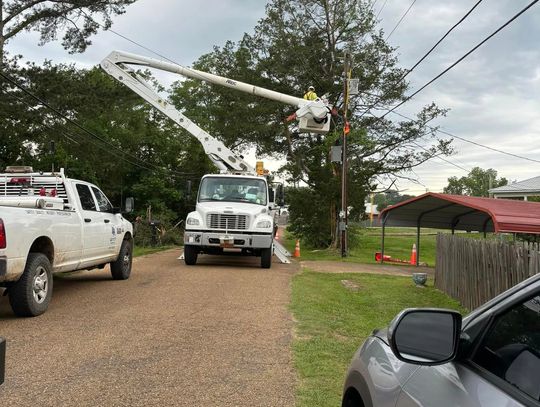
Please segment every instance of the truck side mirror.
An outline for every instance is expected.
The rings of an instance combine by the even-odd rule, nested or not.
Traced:
[[[269,201],[270,203],[274,203],[275,201],[275,192],[273,188],[269,188]]]
[[[278,187],[278,197],[277,202],[278,206],[284,206],[285,204],[285,196],[283,184],[280,184]]]
[[[132,213],[134,209],[134,198],[132,197],[128,197],[125,201],[125,213]]]
[[[191,180],[187,180],[186,185],[186,197],[188,200],[191,199],[192,187],[192,182]]]

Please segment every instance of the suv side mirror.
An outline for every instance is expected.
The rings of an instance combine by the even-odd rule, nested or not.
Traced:
[[[405,362],[420,365],[437,365],[447,363],[455,358],[458,350],[462,318],[458,312],[451,310],[425,308],[427,309],[406,309],[397,315],[391,323],[388,332],[388,339],[391,349],[398,359]]]
[[[134,208],[134,198],[132,197],[127,197],[125,201],[125,213],[129,213],[133,212]]]

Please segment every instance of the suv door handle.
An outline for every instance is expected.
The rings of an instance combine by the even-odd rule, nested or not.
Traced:
[[[90,218],[86,218],[83,220],[87,223],[91,222],[91,219]]]
[[[111,221],[108,219],[104,219],[105,224],[106,223],[109,223]]]

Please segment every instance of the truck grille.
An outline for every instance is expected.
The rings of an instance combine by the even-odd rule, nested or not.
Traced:
[[[247,223],[248,217],[246,215],[220,214],[207,214],[207,221],[208,227],[212,229],[229,230],[243,230],[247,229]]]

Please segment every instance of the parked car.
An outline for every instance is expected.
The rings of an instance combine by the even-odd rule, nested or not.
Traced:
[[[18,316],[36,316],[45,312],[51,299],[53,282],[52,273],[101,268],[110,263],[112,278],[120,280],[128,279],[131,271],[133,240],[132,224],[123,218],[120,208],[115,208],[99,188],[87,182],[68,178],[62,173],[34,173],[31,167],[8,167],[5,174],[0,174],[0,286],[6,289],[12,309]],[[132,199],[128,199],[129,205],[133,204]]]
[[[462,320],[461,315],[455,311],[438,309],[407,309],[398,314],[387,329],[374,331],[355,354],[346,377],[342,401],[342,407],[396,407],[429,406],[443,407],[468,406],[488,407],[501,406],[540,406],[540,275],[536,275],[505,292],[472,312]]]

